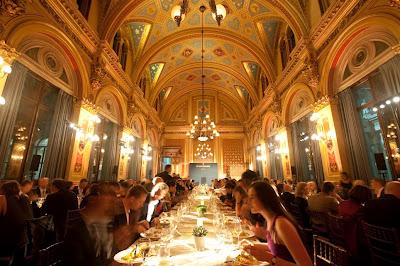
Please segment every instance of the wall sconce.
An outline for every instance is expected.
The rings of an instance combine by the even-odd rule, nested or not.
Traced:
[[[142,152],[142,156],[143,160],[148,161],[152,160],[152,156],[151,156],[148,154],[152,151],[152,147],[150,145],[146,144],[144,144],[142,150],[141,148]]]
[[[126,135],[121,138],[120,147],[121,145],[121,151],[122,157],[128,156],[128,160],[130,159],[130,155],[134,154],[134,150],[131,147],[131,143],[135,141],[135,139],[133,135]]]
[[[188,11],[188,0],[183,0],[180,4],[173,7],[171,11],[171,15],[172,19],[176,22],[177,26],[179,27],[181,23],[185,18]]]
[[[12,69],[10,65],[6,63],[3,57],[1,55],[0,57],[0,78],[4,78],[4,77],[12,72]],[[2,96],[0,96],[0,105],[5,105],[6,101],[4,97]]]
[[[256,148],[256,159],[257,161],[261,161],[266,160],[266,156],[263,153],[263,151],[261,145],[257,145]]]

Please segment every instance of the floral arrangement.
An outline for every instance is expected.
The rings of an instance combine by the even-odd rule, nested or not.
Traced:
[[[201,226],[197,226],[193,228],[193,230],[192,235],[196,237],[205,237],[208,233],[207,229],[205,227]]]

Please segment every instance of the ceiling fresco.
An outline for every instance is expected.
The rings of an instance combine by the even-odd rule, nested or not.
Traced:
[[[284,19],[269,6],[265,0],[222,0],[216,2],[223,4],[227,10],[227,15],[219,26],[212,16],[211,12],[208,7],[208,1],[196,0],[189,0],[189,10],[179,28],[171,17],[171,8],[178,4],[180,0],[143,0],[126,18],[126,23],[120,28],[128,28],[134,53],[133,58],[135,68],[130,74],[136,83],[146,77],[150,83],[145,95],[151,105],[157,106],[168,98],[176,99],[185,90],[197,89],[201,88],[201,67],[202,45],[200,35],[202,19],[199,8],[203,3],[209,9],[204,12],[204,47],[205,83],[206,88],[223,92],[235,98],[241,104],[246,107],[250,102],[256,104],[261,98],[260,94],[265,88],[260,89],[261,79],[272,80],[277,70],[276,51],[279,35],[287,24]]]
[[[219,64],[225,67],[229,67],[245,76],[247,75],[245,68],[242,65],[242,61],[256,61],[255,57],[246,50],[231,43],[215,39],[205,39],[204,44],[204,63],[211,62]],[[201,62],[201,39],[192,39],[181,42],[168,47],[159,52],[150,62],[166,62],[165,67],[160,77],[164,77],[177,68],[182,67],[189,64]]]
[[[153,20],[153,28],[146,45],[145,50],[150,49],[152,45],[169,35],[185,29],[201,26],[201,15],[197,8],[204,2],[197,0],[190,0],[190,10],[180,27],[177,27],[170,14],[172,7],[179,2],[170,0],[150,0],[138,6],[129,18],[131,20]],[[263,45],[257,33],[257,28],[255,22],[264,16],[273,14],[273,12],[264,5],[261,1],[255,0],[233,0],[222,2],[228,7],[228,14],[221,24],[222,29],[237,33],[250,40],[256,45],[262,47]],[[206,10],[204,20],[205,27],[219,28],[217,24],[213,18],[210,11]]]
[[[205,68],[204,70],[205,80],[204,78],[205,87],[218,87],[228,94],[241,98],[241,96],[235,88],[238,86],[242,88],[246,88],[245,87],[242,82],[241,82],[235,77],[223,71],[213,69],[209,69]],[[165,88],[172,87],[171,94],[178,91],[182,88],[187,88],[195,86],[201,87],[201,69],[195,69],[182,73],[169,80],[165,84]]]

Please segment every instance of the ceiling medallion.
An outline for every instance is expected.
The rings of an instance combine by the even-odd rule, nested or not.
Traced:
[[[220,135],[216,129],[216,125],[211,119],[206,107],[204,97],[204,81],[205,77],[204,72],[204,15],[205,7],[201,5],[200,10],[202,14],[201,29],[201,43],[202,47],[201,52],[202,50],[201,59],[201,88],[202,92],[201,101],[201,107],[198,114],[194,116],[194,121],[191,125],[190,131],[187,132],[186,135],[191,138],[195,139],[195,138],[202,142],[209,140],[211,140]]]
[[[171,11],[171,15],[172,19],[176,22],[177,26],[179,27],[181,23],[185,18],[187,14],[189,11],[189,5],[188,0],[182,0],[180,4],[173,7]],[[227,13],[227,10],[225,6],[221,4],[217,4],[216,5],[215,0],[210,0],[209,3],[210,8],[212,13],[212,17],[216,20],[218,25],[220,26],[222,20],[226,17]],[[200,11],[203,13],[206,9],[206,8],[203,4],[200,8]]]

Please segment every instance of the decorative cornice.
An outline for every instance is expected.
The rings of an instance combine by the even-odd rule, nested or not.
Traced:
[[[368,0],[349,1],[345,0],[337,0],[333,5],[331,11],[323,17],[316,30],[312,34],[310,39],[311,41],[317,49],[317,54],[319,55],[336,37],[339,34],[346,28],[354,16],[355,16]],[[334,25],[330,32],[328,28],[333,25]],[[347,14],[348,15],[343,16],[339,16],[339,14]]]
[[[81,107],[86,110],[92,113],[96,113],[98,112],[98,108],[90,99],[84,98],[83,98],[81,102]]]
[[[322,97],[313,104],[313,106],[314,112],[318,112],[319,111],[325,107],[330,104],[331,98],[330,100],[329,96],[324,96]]]
[[[92,30],[90,26],[84,17],[80,13],[74,5],[70,1],[64,0],[39,0],[42,5],[58,24],[68,36],[70,38],[90,57],[95,53],[99,44],[99,40],[96,33]]]
[[[392,49],[396,55],[400,55],[400,44],[393,46]]]

